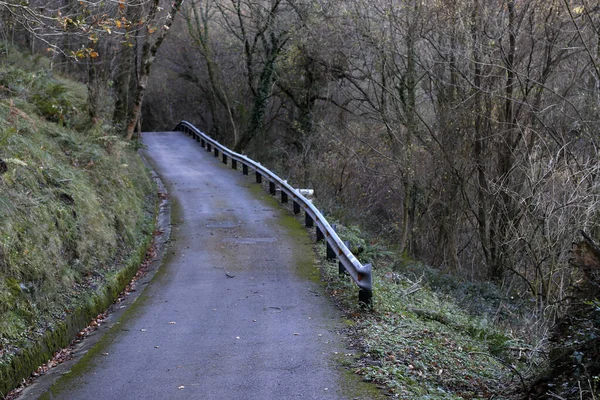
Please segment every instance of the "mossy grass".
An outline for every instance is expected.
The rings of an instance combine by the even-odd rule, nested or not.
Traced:
[[[523,381],[527,374],[531,375],[532,347],[519,338],[498,315],[499,309],[496,301],[501,290],[489,286],[463,282],[459,278],[442,274],[416,261],[395,253],[380,240],[369,236],[356,227],[346,227],[338,223],[336,228],[342,239],[350,241],[362,262],[375,262],[373,308],[365,311],[357,301],[358,289],[348,276],[339,276],[337,263],[322,262],[322,272],[330,293],[347,312],[351,323],[352,346],[363,351],[351,367],[366,380],[378,383],[393,397],[407,399],[511,398],[523,389]],[[318,244],[318,254],[325,254],[324,244]]]
[[[134,273],[152,234],[155,205],[155,190],[148,172],[134,148],[114,135],[110,126],[87,119],[85,86],[54,75],[45,68],[46,59],[26,56],[11,49],[0,65],[0,158],[8,168],[0,177],[0,383],[0,391],[2,395],[41,364],[59,347],[68,343],[76,332],[109,304],[127,283]]]

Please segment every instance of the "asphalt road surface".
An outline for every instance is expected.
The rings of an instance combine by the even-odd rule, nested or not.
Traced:
[[[252,175],[245,176],[225,165],[192,139],[179,132],[145,133],[142,138],[147,147],[146,155],[167,186],[174,205],[171,243],[162,266],[136,302],[93,349],[42,397],[54,399],[373,399],[373,391],[339,364],[348,355],[340,333],[340,315],[324,294],[322,286],[308,276],[315,275],[314,255],[309,239],[298,223],[255,183]]]

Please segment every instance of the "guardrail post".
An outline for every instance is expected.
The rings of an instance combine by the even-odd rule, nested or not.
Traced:
[[[222,162],[225,164],[227,164],[227,155],[224,153],[222,153]]]
[[[348,273],[340,260],[338,263],[338,274],[341,275],[345,275]],[[349,241],[344,241],[344,244],[349,250],[351,246]]]
[[[365,307],[372,307],[372,264],[365,264],[358,272],[358,281],[363,283],[364,288],[360,288],[359,293],[359,302]]]
[[[328,261],[332,261],[336,259],[337,257],[334,250],[333,249],[329,243],[329,241],[327,241],[327,244],[326,257]],[[336,231],[336,226],[337,225],[333,224],[331,226],[334,231]]]
[[[218,157],[219,153],[219,151],[217,147],[214,147],[214,157]]]
[[[204,139],[202,138],[200,138],[201,147],[203,147],[203,149],[206,145],[206,143]]]
[[[312,218],[307,211],[306,213],[305,211],[305,226],[308,227],[312,227],[314,226],[314,222]]]
[[[325,235],[324,237],[323,233],[319,227],[317,225],[316,230],[316,240],[317,242],[321,241],[325,239]]]
[[[237,171],[237,160],[236,160],[232,158],[231,161],[232,169],[236,169]]]
[[[256,172],[256,182],[258,183],[262,183],[262,176],[257,170]]]
[[[276,193],[276,187],[274,182],[270,181],[269,184],[269,192],[271,195],[275,195]]]
[[[372,302],[372,293],[364,289],[360,289],[359,292],[359,303],[362,303],[366,306],[371,306]]]
[[[301,210],[300,205],[298,202],[294,201],[293,204],[293,211],[295,215],[299,214]]]
[[[206,142],[206,150],[209,152],[212,150],[211,145],[209,142]]]
[[[243,175],[248,175],[248,166],[245,164],[243,164],[243,168],[242,169]],[[258,184],[259,183],[257,179]],[[257,173],[258,175],[258,172]]]
[[[288,197],[287,192],[286,194],[282,188],[281,193],[281,202],[283,203],[287,203],[288,201]]]

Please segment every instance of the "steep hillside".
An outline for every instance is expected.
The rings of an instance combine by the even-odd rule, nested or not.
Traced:
[[[143,254],[153,230],[154,188],[148,172],[133,147],[112,135],[110,126],[90,122],[85,109],[86,87],[54,75],[44,66],[44,60],[30,58],[10,49],[2,49],[6,53],[0,66],[0,398],[4,395],[14,381],[31,372],[34,363],[48,359],[48,355],[69,340],[69,336],[107,304],[128,279],[136,260]]]

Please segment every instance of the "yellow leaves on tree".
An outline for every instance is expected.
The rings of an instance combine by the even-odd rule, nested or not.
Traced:
[[[88,47],[89,48],[82,48],[76,51],[71,51],[71,56],[75,58],[80,60],[87,59],[94,59],[98,57],[99,57],[99,53],[93,49]]]

